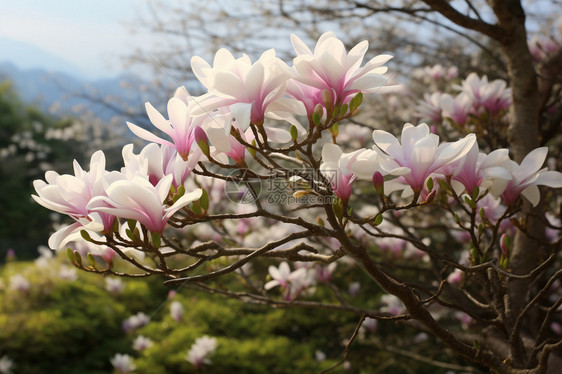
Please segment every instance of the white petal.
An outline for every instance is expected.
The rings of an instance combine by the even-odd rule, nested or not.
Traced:
[[[132,132],[137,136],[142,139],[143,139],[160,144],[167,145],[175,148],[174,144],[157,136],[150,132],[140,127],[129,122],[126,122],[127,125]]]
[[[521,195],[525,197],[533,206],[537,206],[540,200],[540,193],[539,189],[535,184],[524,189],[521,193]]]

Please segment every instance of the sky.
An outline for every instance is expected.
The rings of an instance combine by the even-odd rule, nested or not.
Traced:
[[[122,56],[126,55],[143,42],[143,38],[131,33],[131,26],[145,1],[140,0],[0,0],[0,38],[27,43],[59,57],[74,65],[89,78],[108,78],[123,72]],[[34,64],[40,65],[41,61],[21,61],[22,65]]]

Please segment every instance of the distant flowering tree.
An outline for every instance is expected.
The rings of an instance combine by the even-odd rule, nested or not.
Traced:
[[[546,220],[543,212],[558,203],[553,189],[562,188],[562,173],[544,168],[548,147],[537,147],[515,161],[489,137],[488,122],[513,124],[507,113],[517,95],[506,83],[471,74],[454,88],[461,92],[457,97],[445,93],[431,94],[429,104],[418,106],[421,116],[429,112],[436,125],[405,123],[399,139],[386,130],[375,129],[367,148],[351,147],[338,139],[353,137],[355,129],[345,124],[365,107],[364,96],[398,92],[399,87],[387,85],[387,53],[363,62],[369,44],[365,41],[348,50],[332,32],[322,34],[313,50],[294,35],[291,41],[296,54],[291,67],[269,49],[254,63],[246,54],[238,58],[223,48],[216,53],[212,66],[198,56],[191,59],[193,73],[208,91],[201,96],[192,96],[181,86],[168,102],[168,119],[147,103],[147,112],[152,124],[171,138],[166,140],[130,123],[128,127],[141,138],[151,141],[137,156],[129,145],[123,149],[124,167],[119,171],[106,171],[103,153],[95,152],[87,172],[75,163],[75,176],[46,172],[45,181],[36,181],[34,199],[43,206],[71,217],[75,222],[57,231],[48,243],[52,249],[65,249],[73,265],[87,271],[113,276],[165,276],[169,285],[186,285],[255,303],[348,311],[360,316],[357,331],[365,320],[398,320],[440,339],[456,355],[498,373],[542,373],[547,369],[550,355],[562,346],[556,331],[562,297],[557,286],[560,278],[560,222]],[[527,272],[518,271],[514,231],[531,243],[528,252],[540,246],[546,255]],[[207,356],[216,348],[216,339],[203,337],[197,340],[186,358],[197,367],[210,363]],[[364,302],[354,299],[364,282],[376,282],[383,291]],[[247,290],[227,289],[210,281],[231,274],[236,275]],[[349,297],[336,287],[338,275],[357,268],[349,285]],[[136,315],[123,323],[129,331],[147,322],[146,315]],[[322,286],[334,294],[330,300],[313,300],[314,293]],[[71,249],[85,243],[102,248],[97,252]],[[180,303],[170,308],[173,319],[181,320]],[[545,225],[538,232],[527,222],[539,218]],[[132,267],[124,267],[106,254],[107,249]],[[524,293],[514,292],[514,285],[524,279]],[[530,329],[538,315],[540,323],[535,330]],[[545,226],[553,230],[545,240]],[[449,71],[441,76],[456,77]],[[436,68],[427,73],[436,77]]]

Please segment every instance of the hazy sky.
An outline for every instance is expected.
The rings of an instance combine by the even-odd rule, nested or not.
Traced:
[[[78,67],[90,76],[106,77],[115,75],[120,72],[121,66],[120,56],[125,55],[143,40],[130,34],[130,26],[139,10],[145,3],[141,0],[0,0],[0,36],[34,45],[46,51],[59,56]]]

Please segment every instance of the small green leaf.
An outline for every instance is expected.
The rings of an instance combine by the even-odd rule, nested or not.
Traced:
[[[298,131],[296,127],[297,126],[291,125],[290,130],[290,134],[293,141],[296,142],[298,137]]]
[[[339,110],[339,113],[340,117],[344,117],[347,113],[348,109],[348,104],[343,104]]]
[[[433,190],[434,184],[433,177],[432,179],[431,177],[427,179],[426,185],[428,192],[431,192]]]
[[[127,228],[125,232],[127,236],[130,240],[134,241],[134,235],[132,230]]]
[[[112,226],[112,230],[114,233],[118,233],[119,231],[119,221],[118,219],[114,219]]]
[[[362,92],[358,92],[351,100],[349,104],[349,108],[351,113],[355,112],[361,104],[363,99],[363,95]]]
[[[95,259],[93,255],[89,252],[87,255],[87,259],[90,266],[95,269]]]
[[[202,190],[202,194],[200,200],[200,205],[202,209],[206,211],[207,210],[209,209],[209,196],[206,190],[204,189],[200,189]]]
[[[89,234],[86,230],[81,230],[80,233],[82,238],[86,241],[90,242],[92,240]]]
[[[82,263],[82,259],[80,253],[78,251],[74,251],[74,256],[75,262],[79,267],[83,267]]]
[[[127,222],[128,227],[131,231],[135,229],[137,222],[137,221],[132,219],[128,219]]]
[[[475,201],[476,201],[480,193],[479,187],[477,186],[476,186],[473,191],[472,195],[472,199]]]
[[[380,225],[383,221],[383,217],[382,214],[377,214],[377,216],[375,218],[374,222],[373,222],[375,226],[376,226]]]
[[[319,113],[315,112],[314,112],[312,116],[313,122],[315,125],[315,126],[319,127],[321,123],[321,117]]]
[[[481,348],[480,343],[479,344],[478,340],[474,339],[473,343],[473,347],[478,350]]]
[[[334,123],[330,130],[330,132],[334,135],[332,136],[337,137],[339,133],[339,128],[338,123]]]
[[[256,150],[255,148],[257,143],[256,143],[255,139],[252,139],[251,144],[254,147],[247,147],[248,151],[252,157],[256,157]]]
[[[333,211],[337,219],[341,220],[343,216],[343,205],[342,200],[338,198],[332,204]]]
[[[465,196],[464,199],[467,205],[472,209],[476,209],[477,207],[476,203],[469,197],[467,196]]]
[[[67,248],[67,252],[66,250],[67,256],[72,263],[74,264],[75,262],[74,253],[72,249],[71,248]]]

